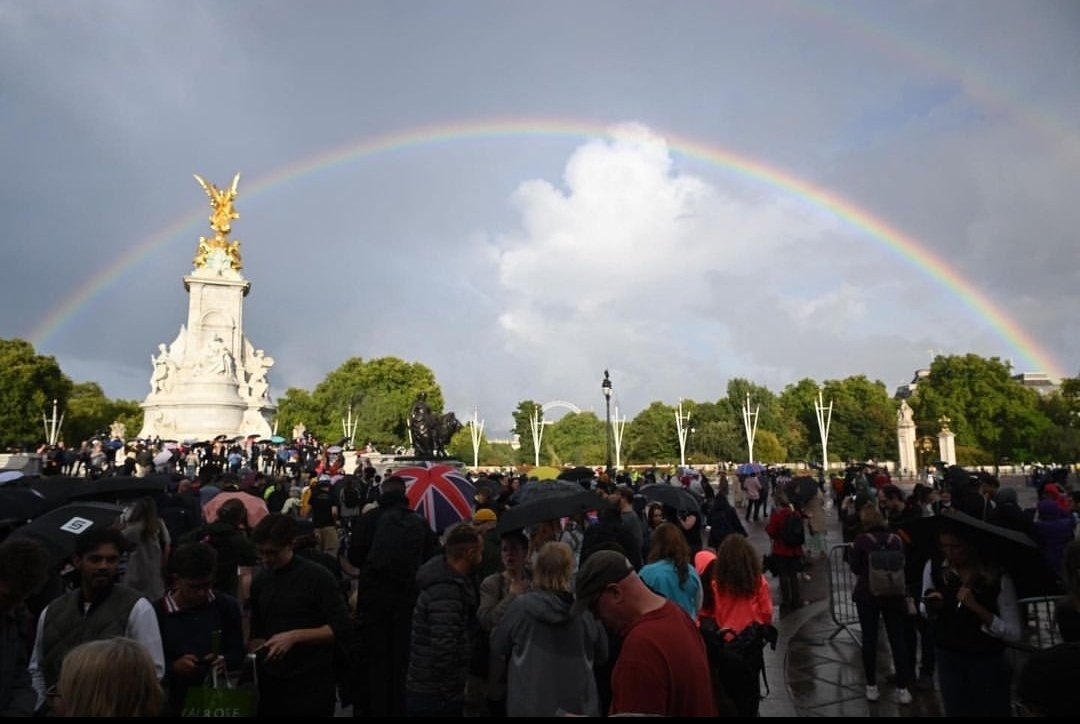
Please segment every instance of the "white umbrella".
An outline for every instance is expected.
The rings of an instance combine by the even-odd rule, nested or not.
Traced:
[[[164,450],[154,455],[153,462],[155,466],[165,465],[172,460],[173,454],[171,450]]]

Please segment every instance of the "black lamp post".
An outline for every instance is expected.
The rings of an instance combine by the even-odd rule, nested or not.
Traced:
[[[610,405],[612,393],[612,385],[608,370],[605,370],[602,385],[602,390],[605,398],[606,410],[606,464],[605,469],[609,482],[612,478],[612,430],[610,414]]]

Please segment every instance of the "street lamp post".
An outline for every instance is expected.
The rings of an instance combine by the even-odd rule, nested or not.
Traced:
[[[691,415],[690,411],[683,412],[682,400],[680,399],[675,415],[676,427],[680,450],[680,467],[686,467],[686,450],[687,436],[690,430],[687,426]]]
[[[541,419],[541,407],[535,404],[533,414],[530,420],[530,425],[534,447],[534,466],[539,468],[539,457],[544,425]]]
[[[750,395],[747,391],[745,402],[742,407],[742,411],[748,449],[748,463],[754,463],[754,455],[753,451],[758,422],[758,414],[760,410],[760,404],[756,405],[753,412],[751,412],[750,403]]]
[[[625,429],[626,419],[625,415],[620,418],[618,405],[616,403],[614,417],[611,422],[611,433],[614,443],[615,465],[615,471],[621,470],[621,454],[623,435]]]
[[[605,468],[607,477],[610,481],[612,474],[612,436],[613,430],[611,424],[611,413],[610,409],[612,392],[612,383],[609,375],[609,371],[605,369],[602,384],[602,391],[605,398],[606,416],[606,459]]]
[[[828,464],[827,447],[833,406],[832,399],[827,407],[823,404],[823,397],[822,390],[819,388],[818,397],[815,403],[815,411],[821,439],[822,453],[822,475],[827,477]]]

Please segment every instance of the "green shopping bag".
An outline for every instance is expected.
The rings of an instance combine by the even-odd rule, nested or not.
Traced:
[[[185,718],[222,717],[254,717],[256,713],[258,693],[257,674],[253,674],[252,682],[234,686],[227,674],[219,676],[216,669],[212,671],[211,684],[187,689],[181,714]]]

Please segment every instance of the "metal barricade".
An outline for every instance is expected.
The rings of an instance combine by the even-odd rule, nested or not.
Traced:
[[[828,599],[830,616],[838,628],[828,637],[830,641],[842,631],[846,631],[859,643],[860,639],[851,628],[858,627],[859,621],[856,607],[852,599],[852,593],[856,580],[847,563],[847,554],[851,543],[831,546],[827,560],[827,566],[829,589]]]
[[[1039,597],[1020,598],[1018,601],[1022,630],[1021,640],[1017,643],[1019,648],[1031,650],[1039,650],[1048,648],[1062,642],[1056,623],[1054,614],[1057,603],[1062,600],[1062,596],[1043,596]]]

